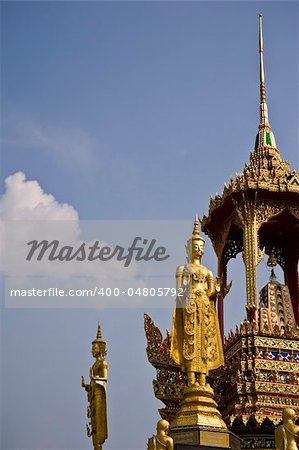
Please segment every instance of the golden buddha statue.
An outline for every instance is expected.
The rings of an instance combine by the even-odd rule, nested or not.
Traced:
[[[298,450],[297,443],[299,436],[299,427],[295,423],[296,415],[294,410],[290,408],[285,408],[282,413],[283,417],[283,424],[278,427],[275,431],[275,442],[276,450]]]
[[[150,450],[172,450],[174,449],[174,445],[173,440],[172,438],[168,436],[169,428],[169,424],[165,419],[164,421],[163,419],[158,421],[157,426],[157,434],[148,440],[147,449]]]
[[[197,215],[194,224],[193,234],[187,245],[188,263],[178,267],[176,274],[178,294],[173,316],[171,348],[171,356],[174,361],[181,366],[182,370],[187,373],[189,385],[194,385],[197,381],[197,374],[200,385],[205,385],[209,370],[215,369],[224,364],[224,357],[220,329],[215,307],[215,300],[220,288],[218,278],[214,281],[212,272],[200,263],[204,252],[205,240],[199,235],[199,223]]]
[[[87,435],[92,438],[94,450],[102,450],[102,445],[108,437],[107,426],[107,415],[106,394],[107,372],[108,366],[105,359],[106,353],[106,344],[102,337],[100,323],[98,325],[97,337],[92,343],[92,356],[97,359],[90,369],[90,384],[86,384],[83,375],[82,378],[82,386],[87,391],[89,404],[88,411],[88,416],[90,420],[90,424],[87,427]]]

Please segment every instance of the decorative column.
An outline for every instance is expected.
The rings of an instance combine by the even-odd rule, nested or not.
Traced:
[[[245,266],[246,282],[246,303],[247,317],[249,321],[256,320],[256,313],[258,305],[257,273],[258,257],[258,236],[256,216],[256,195],[254,199],[246,197],[244,193],[242,200],[236,207],[243,226],[243,242],[244,252],[243,257]]]

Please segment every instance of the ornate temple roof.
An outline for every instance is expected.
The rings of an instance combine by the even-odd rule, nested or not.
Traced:
[[[250,155],[250,159],[249,164],[245,164],[243,172],[230,179],[229,185],[225,183],[223,193],[220,195],[216,194],[215,197],[211,197],[210,202],[208,216],[203,216],[202,223],[203,231],[207,232],[208,225],[215,210],[221,209],[225,204],[225,209],[229,211],[232,207],[231,202],[231,197],[235,194],[246,190],[267,191],[270,193],[288,193],[288,197],[299,194],[299,173],[291,169],[289,161],[284,161],[281,156],[269,121],[268,109],[266,97],[263,49],[262,15],[259,15],[259,45],[260,67],[260,118],[254,148]]]

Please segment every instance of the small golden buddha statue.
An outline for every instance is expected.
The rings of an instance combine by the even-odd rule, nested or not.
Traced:
[[[295,423],[296,415],[294,410],[290,408],[285,408],[282,413],[283,417],[283,424],[278,427],[275,431],[275,442],[276,450],[298,450],[297,443],[299,436],[299,427]]]
[[[187,245],[189,260],[187,264],[178,267],[176,274],[177,284],[177,292],[183,294],[177,298],[173,316],[171,351],[171,356],[174,361],[181,366],[182,370],[187,373],[189,385],[195,385],[197,375],[199,375],[199,385],[205,385],[209,370],[215,369],[224,364],[224,357],[220,329],[215,307],[215,300],[220,288],[219,284],[220,280],[217,277],[215,286],[212,272],[200,263],[204,252],[205,240],[199,235],[199,223],[197,215],[194,224],[193,234]]]
[[[86,384],[83,375],[82,378],[82,386],[87,391],[89,404],[88,411],[88,416],[91,422],[87,426],[87,435],[92,438],[94,450],[102,450],[102,445],[108,437],[107,426],[107,415],[106,394],[107,372],[108,366],[105,359],[106,353],[106,344],[102,337],[100,322],[98,325],[97,337],[92,343],[92,355],[96,360],[92,367],[90,369],[90,384]]]
[[[169,428],[169,423],[165,420],[161,419],[163,420],[158,421],[157,426],[157,434],[148,440],[147,449],[150,450],[172,450],[174,449],[174,445],[173,440],[172,438],[168,436]]]

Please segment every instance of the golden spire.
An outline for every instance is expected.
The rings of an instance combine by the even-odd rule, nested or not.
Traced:
[[[256,137],[255,150],[267,147],[271,147],[276,149],[276,145],[275,138],[270,125],[268,117],[268,109],[266,100],[265,81],[264,67],[263,50],[263,33],[262,20],[262,16],[260,13],[259,18],[259,48],[260,70],[260,118],[259,131]]]
[[[97,337],[97,339],[103,340],[102,339],[102,335],[100,321],[98,321]]]
[[[97,342],[101,342],[105,343],[105,342],[102,337],[102,334],[100,321],[98,321],[98,325],[96,338],[93,342],[93,343]]]
[[[263,42],[262,21],[262,16],[260,13],[259,18],[259,44],[260,64],[260,103],[266,103],[265,83],[264,74],[263,50]]]

